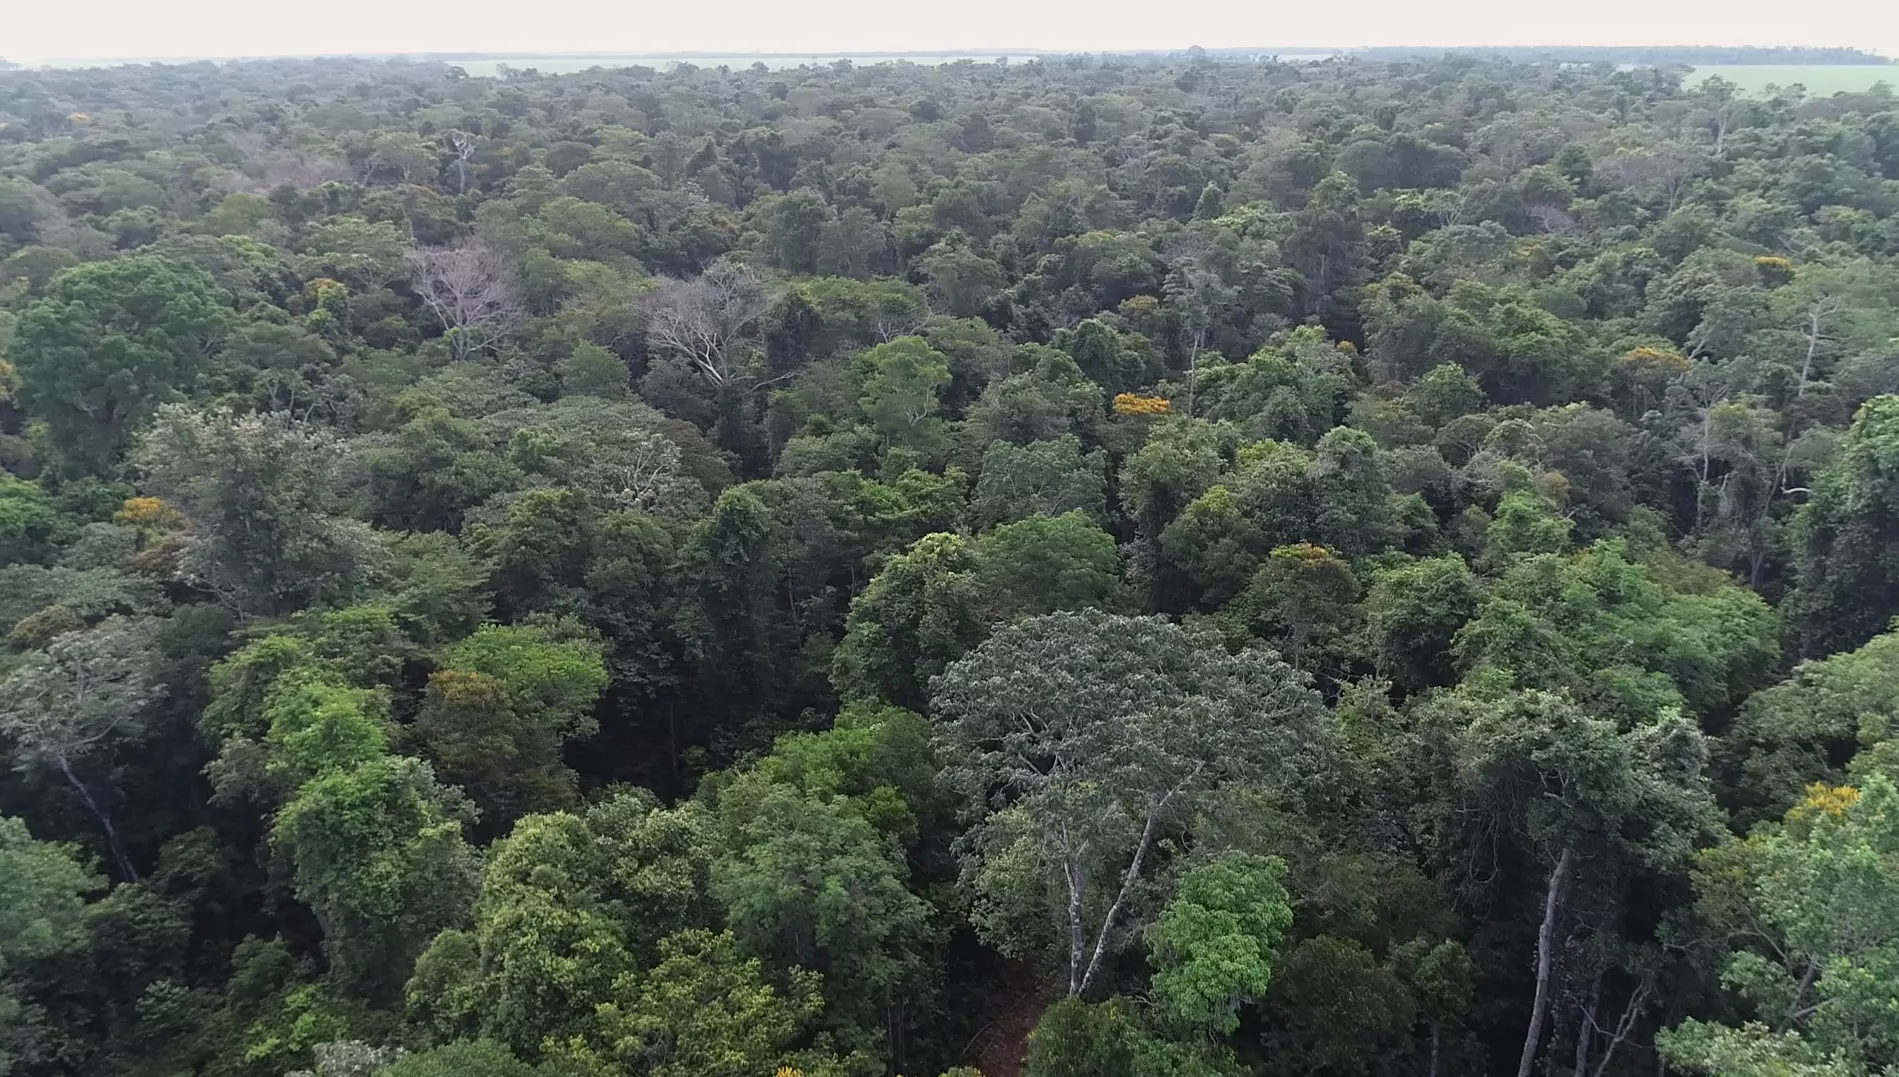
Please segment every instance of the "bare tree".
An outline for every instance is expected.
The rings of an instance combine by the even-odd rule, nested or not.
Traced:
[[[466,131],[454,130],[447,133],[444,137],[448,148],[455,159],[458,171],[458,194],[466,194],[468,185],[468,165],[479,145],[479,137]]]
[[[1554,205],[1543,204],[1530,207],[1528,213],[1530,219],[1536,223],[1542,232],[1551,234],[1570,235],[1580,232],[1581,228],[1575,217],[1567,211]]]
[[[1626,152],[1607,158],[1597,166],[1597,175],[1602,181],[1628,188],[1657,187],[1664,197],[1667,212],[1671,213],[1678,207],[1690,184],[1699,172],[1704,160],[1697,147],[1679,142],[1659,142],[1638,152]]]
[[[692,281],[667,280],[640,300],[640,309],[646,315],[649,343],[658,349],[683,358],[712,385],[719,388],[739,387],[746,377],[741,365],[747,346],[757,339],[760,323],[770,306],[770,295],[758,275],[748,267],[721,260]]]
[[[477,244],[447,247],[417,247],[409,253],[416,294],[442,324],[456,358],[462,360],[505,339],[525,313],[510,267],[493,249]]]

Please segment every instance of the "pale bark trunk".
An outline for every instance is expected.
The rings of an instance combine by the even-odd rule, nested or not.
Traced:
[[[109,852],[126,881],[137,882],[139,877],[124,851],[109,816],[98,804],[86,786],[76,776],[65,756],[58,759],[62,773],[87,807],[95,816],[101,825],[107,842]]]
[[[1572,852],[1565,848],[1548,880],[1544,913],[1538,936],[1536,985],[1532,1012],[1517,1072],[1517,1077],[1530,1077],[1547,1014],[1555,923],[1571,869]]]
[[[1085,937],[1082,919],[1083,893],[1080,866],[1072,861],[1066,867],[1069,894],[1068,913],[1070,932],[1070,966],[1069,993],[1071,997],[1079,995],[1084,985],[1082,977],[1082,963],[1085,950]]]
[[[1157,820],[1165,803],[1165,797],[1150,808],[1138,845],[1120,888],[1104,919],[1086,970],[1081,979],[1078,990],[1071,990],[1071,994],[1078,994],[1086,991],[1097,971],[1121,908],[1139,877],[1145,854],[1151,843]]]

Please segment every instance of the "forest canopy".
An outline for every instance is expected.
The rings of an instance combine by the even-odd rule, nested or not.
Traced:
[[[1819,98],[1796,87],[1757,96],[1671,68],[1465,54],[1264,63],[1197,53],[1167,58],[610,69],[478,79],[441,62],[321,60],[0,72],[0,1077],[1014,1077],[1867,1076],[1899,1067],[1899,103],[1890,88]]]

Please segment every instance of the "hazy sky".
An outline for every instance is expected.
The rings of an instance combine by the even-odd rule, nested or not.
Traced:
[[[632,0],[317,0],[313,3],[248,0],[0,0],[0,56],[17,61],[117,57],[208,57],[286,54],[458,51],[552,52],[697,50],[835,53],[878,50],[955,50],[990,47],[1064,51],[1236,46],[1300,46],[1520,44],[1852,45],[1899,56],[1899,5],[1890,0],[1570,0],[1304,0],[1277,4],[1246,0],[955,0],[920,3],[882,0]]]

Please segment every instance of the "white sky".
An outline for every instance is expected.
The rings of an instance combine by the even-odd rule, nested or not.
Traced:
[[[1164,0],[911,0],[449,0],[0,0],[0,57],[30,63],[56,59],[192,57],[451,51],[546,53],[701,51],[824,53],[895,50],[944,51],[984,48],[1066,51],[1241,46],[1568,44],[1851,45],[1899,57],[1899,4],[1891,0],[1341,0]]]

